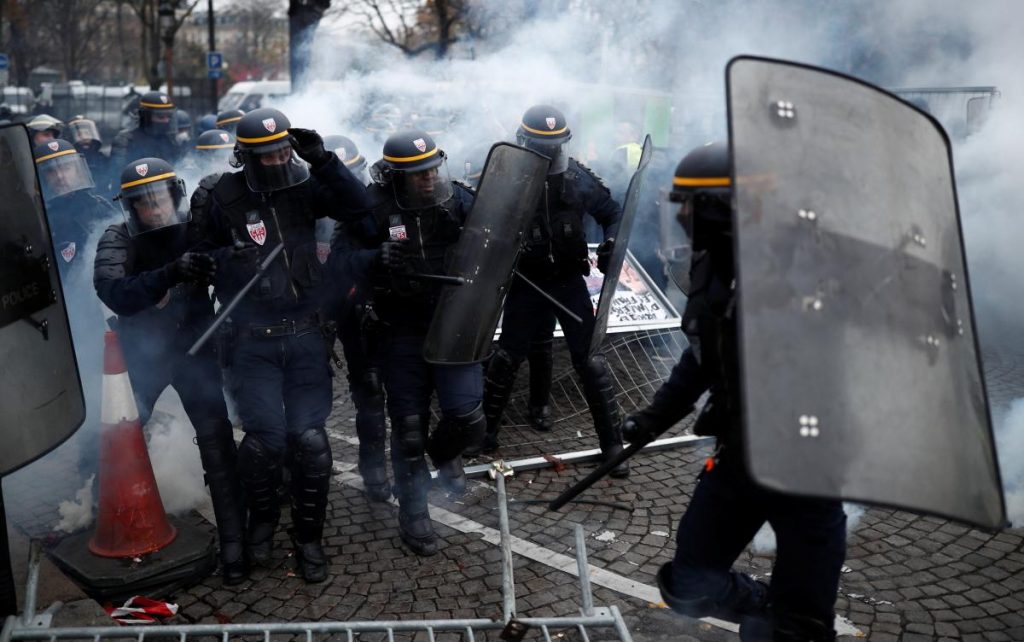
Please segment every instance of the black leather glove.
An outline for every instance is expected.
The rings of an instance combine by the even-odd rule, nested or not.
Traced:
[[[645,419],[642,414],[637,413],[628,415],[624,421],[622,427],[622,433],[623,439],[631,444],[638,443],[646,444],[654,440],[663,431],[653,426],[651,421]]]
[[[393,241],[389,240],[384,242],[381,246],[378,258],[381,265],[386,269],[390,271],[400,271],[408,265],[408,259],[407,242],[403,241]]]
[[[609,265],[614,248],[615,240],[614,238],[610,238],[601,243],[596,249],[597,261],[597,266],[600,271],[605,274]]]
[[[208,255],[199,253],[185,253],[172,263],[171,274],[174,283],[188,282],[193,283],[210,283],[216,272],[216,261]]]
[[[302,159],[309,163],[314,168],[319,168],[326,164],[331,159],[331,153],[326,151],[322,137],[314,130],[290,127],[289,131],[296,154]]]

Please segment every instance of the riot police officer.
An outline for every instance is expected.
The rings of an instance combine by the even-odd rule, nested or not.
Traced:
[[[234,337],[232,348],[227,349],[231,384],[246,435],[239,447],[239,473],[246,492],[249,511],[247,546],[250,557],[259,563],[269,559],[279,513],[277,490],[287,450],[291,477],[293,536],[299,572],[307,582],[320,582],[327,578],[328,560],[321,545],[333,459],[324,425],[333,401],[328,349],[319,308],[326,269],[316,258],[315,224],[316,218],[354,216],[366,209],[365,188],[334,155],[325,150],[321,137],[315,131],[293,128],[280,110],[264,108],[247,113],[239,122],[236,132],[236,162],[243,170],[224,174],[213,189],[209,241],[218,262],[216,295],[223,303],[231,300],[256,274],[258,265],[279,245],[283,247],[231,315]]]
[[[94,264],[94,284],[100,299],[118,316],[112,323],[119,335],[143,423],[148,420],[154,403],[168,385],[175,388],[195,429],[200,454],[217,521],[224,583],[239,584],[248,576],[243,546],[243,506],[235,467],[236,449],[220,386],[210,384],[219,380],[219,369],[210,349],[191,358],[185,352],[213,317],[213,304],[207,288],[216,268],[213,258],[189,249],[185,187],[170,164],[159,158],[143,158],[128,164],[121,174],[119,199],[126,222],[109,227],[100,240]]]
[[[345,358],[350,395],[356,410],[356,429],[359,442],[358,469],[362,478],[365,492],[371,501],[387,501],[392,494],[387,474],[385,451],[386,429],[383,376],[378,347],[370,333],[363,333],[363,321],[366,313],[372,314],[368,284],[365,278],[355,278],[346,274],[331,290],[334,296],[329,296],[326,306],[336,321],[338,339],[341,343]],[[318,222],[318,258],[330,254],[332,245],[338,247],[341,252],[366,249],[355,240],[364,236],[358,225],[338,223],[328,220],[329,226]],[[368,183],[367,162],[354,142],[348,137],[336,134],[323,137],[326,150],[333,152],[361,182]]]
[[[239,109],[234,109],[221,112],[217,114],[215,122],[215,127],[228,132],[234,134],[245,112]]]
[[[31,119],[26,125],[29,130],[33,146],[37,146],[61,137],[63,126],[63,122],[47,114],[38,114]]]
[[[110,162],[108,156],[102,152],[103,143],[96,125],[94,121],[78,114],[67,123],[67,131],[68,139],[83,156],[88,165],[94,181],[99,186],[106,187],[110,181]]]
[[[34,155],[42,189],[55,250],[59,256],[58,265],[67,290],[71,285],[67,280],[71,271],[81,264],[81,256],[86,252],[86,241],[95,227],[117,213],[112,205],[94,192],[95,186],[86,158],[68,140],[56,139],[42,144],[35,148]]]
[[[624,431],[629,442],[646,441],[683,418],[706,390],[711,394],[695,425],[695,433],[715,436],[719,445],[707,463],[679,526],[675,559],[662,567],[657,577],[663,598],[671,609],[692,617],[713,616],[741,623],[741,639],[833,640],[834,605],[845,548],[845,515],[839,500],[797,497],[761,487],[751,480],[744,461],[737,349],[730,168],[727,145],[720,142],[691,151],[677,165],[670,198],[681,204],[678,218],[692,242],[693,255],[683,328],[691,343],[649,406],[627,419]],[[779,553],[769,586],[729,568],[765,522],[771,523],[777,537]]]
[[[166,92],[148,91],[140,97],[137,109],[137,127],[121,130],[112,141],[110,159],[112,167],[119,168],[133,160],[144,157],[162,158],[173,165],[179,160],[183,149],[177,138],[176,107]]]
[[[429,453],[447,490],[458,493],[465,490],[461,454],[466,445],[476,445],[484,435],[485,421],[482,409],[483,378],[480,365],[431,365],[423,359],[424,343],[440,293],[439,284],[416,276],[444,274],[447,250],[457,241],[473,201],[473,192],[449,179],[445,154],[426,132],[408,129],[389,136],[384,145],[383,158],[371,167],[374,183],[369,190],[375,205],[372,217],[373,232],[365,244],[378,248],[374,253],[374,311],[385,329],[381,358],[385,368],[385,387],[392,428],[391,449],[399,507],[399,531],[402,539],[416,555],[433,555],[439,550],[429,514],[427,498],[429,475],[424,453]],[[433,434],[429,432],[430,400],[436,390],[442,417]]]
[[[567,154],[565,147],[572,135],[562,111],[547,105],[536,105],[527,110],[517,131],[517,142],[551,158],[544,195],[527,233],[526,245],[518,263],[520,273],[583,320],[579,323],[552,304],[520,277],[513,281],[506,299],[500,341],[487,366],[485,400],[488,427],[484,450],[496,450],[499,424],[510,395],[516,372],[539,328],[554,330],[549,318],[552,308],[564,331],[574,368],[579,375],[604,457],[610,458],[622,449],[619,412],[606,362],[602,355],[588,356],[589,344],[594,326],[593,306],[584,278],[590,272],[589,253],[583,227],[583,215],[590,215],[603,227],[604,239],[598,250],[599,270],[610,256],[622,211],[601,182],[591,171]],[[625,463],[611,474],[621,478],[629,474]]]

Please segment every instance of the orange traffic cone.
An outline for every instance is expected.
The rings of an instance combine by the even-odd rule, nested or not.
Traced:
[[[105,337],[104,368],[102,390],[102,427],[99,470],[99,506],[95,533],[87,546],[91,552],[102,557],[132,557],[154,552],[170,544],[176,537],[176,530],[168,521],[154,476],[122,351],[115,332],[107,331]]]

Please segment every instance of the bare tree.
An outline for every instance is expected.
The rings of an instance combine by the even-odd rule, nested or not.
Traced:
[[[411,58],[427,52],[433,52],[438,59],[446,57],[452,45],[459,41],[461,34],[472,31],[469,21],[471,2],[467,0],[356,0],[351,3],[353,12],[361,17],[370,30],[385,43],[397,48]]]
[[[141,25],[140,42],[146,77],[151,89],[157,89],[162,81],[160,65],[162,38],[173,44],[174,36],[199,2],[201,0],[123,0],[135,13]],[[159,5],[166,1],[175,12],[175,16],[171,25],[165,30],[161,29],[159,17]]]
[[[230,18],[235,28],[235,37],[228,39],[223,34],[219,37],[221,42],[219,46],[230,66],[232,75],[239,79],[254,75],[272,75],[287,69],[283,62],[287,54],[287,24],[281,0],[250,0],[249,2],[236,4],[220,13]]]

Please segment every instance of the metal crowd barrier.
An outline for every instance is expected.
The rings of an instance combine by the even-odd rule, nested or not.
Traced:
[[[487,639],[487,631],[500,632],[500,639],[510,642],[526,639],[541,639],[547,642],[576,639],[588,642],[595,629],[601,629],[601,639],[633,642],[617,606],[600,607],[594,605],[590,582],[584,532],[580,524],[575,525],[576,556],[582,609],[579,614],[560,617],[521,617],[517,616],[505,478],[513,473],[512,468],[496,461],[490,472],[496,482],[502,557],[502,620],[482,619],[345,621],[107,626],[103,627],[51,627],[53,616],[61,606],[59,602],[36,614],[36,594],[41,553],[38,543],[33,543],[30,557],[24,611],[21,615],[8,617],[0,634],[0,642],[39,640],[84,640],[88,641],[173,639],[182,642],[203,638],[218,639],[223,642],[248,636],[252,640],[258,636],[265,642],[285,638],[315,642],[328,639],[354,642],[369,634],[386,634],[388,642],[394,642],[399,634],[410,639],[424,632],[429,642],[434,642],[439,634],[459,634],[464,642]]]

